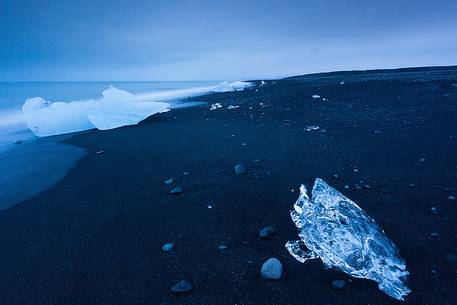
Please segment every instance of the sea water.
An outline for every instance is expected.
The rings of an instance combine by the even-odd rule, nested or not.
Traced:
[[[75,163],[80,158],[85,154],[84,149],[61,143],[62,139],[72,135],[39,138],[34,135],[27,126],[22,111],[22,106],[27,99],[35,97],[42,97],[45,101],[56,102],[63,102],[97,100],[102,98],[102,92],[111,86],[124,90],[136,95],[153,95],[157,93],[173,96],[180,96],[174,93],[183,89],[198,88],[218,85],[219,81],[206,81],[202,82],[188,81],[171,82],[167,81],[147,81],[145,82],[0,82],[0,210],[8,208],[37,194],[50,187],[60,180]]]

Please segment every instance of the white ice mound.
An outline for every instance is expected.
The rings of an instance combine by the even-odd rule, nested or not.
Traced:
[[[49,102],[40,97],[27,99],[22,108],[25,121],[30,130],[37,136],[42,137],[69,133],[96,128],[102,130],[111,129],[128,125],[134,125],[152,115],[170,110],[170,104],[164,102],[177,99],[211,93],[242,90],[253,85],[251,83],[239,81],[231,82],[226,81],[217,85],[202,87],[160,91],[138,94],[132,94],[128,92],[111,86],[103,92],[103,98],[98,100],[77,101],[69,102]]]
[[[134,125],[154,114],[169,111],[169,104],[162,102],[147,102],[137,101],[135,95],[125,91],[112,87],[104,91],[102,100],[98,101],[97,106],[87,112],[87,116],[90,122],[99,130],[107,130],[129,125]]]
[[[214,86],[213,92],[223,92],[240,91],[244,90],[244,89],[252,86],[252,83],[243,81],[236,81],[232,82],[224,81],[218,85]]]
[[[67,103],[61,102],[55,102],[53,103],[46,101],[40,97],[27,99],[22,108],[25,121],[31,131],[37,136],[42,137],[69,133],[96,128],[102,130],[110,129],[128,125],[133,125],[156,113],[164,112],[169,110],[169,104],[160,102],[148,102],[138,101],[136,96],[128,92],[111,86],[111,87],[103,92],[103,98],[99,100],[77,101]]]
[[[35,98],[31,98],[26,100],[22,108],[23,115],[28,128],[37,136],[41,137],[68,133],[86,130],[96,128],[94,126],[87,116],[87,114],[91,109],[96,108],[97,101],[75,102],[66,103],[60,102],[56,102],[52,103],[47,101],[40,97]]]
[[[401,300],[411,291],[406,285],[406,277],[409,273],[398,249],[392,241],[388,239],[381,228],[355,203],[330,186],[324,180],[317,178],[312,189],[312,199],[308,197],[306,189],[302,184],[300,196],[294,205],[294,209],[291,213],[292,219],[299,230],[300,240],[287,242],[285,246],[293,257],[302,263],[309,259],[320,258],[326,268],[335,268],[354,277],[371,279],[378,282],[378,288],[393,298]],[[306,246],[306,250],[301,248]]]

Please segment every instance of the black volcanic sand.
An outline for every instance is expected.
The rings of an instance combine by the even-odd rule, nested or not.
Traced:
[[[210,112],[209,106],[181,109],[154,116],[135,126],[106,131],[92,131],[76,135],[66,142],[88,149],[88,153],[56,186],[29,200],[0,213],[0,304],[381,304],[457,304],[457,201],[448,200],[449,195],[457,196],[457,68],[441,70],[385,71],[369,73],[326,74],[272,81],[245,91],[210,95],[192,100],[223,104],[223,108]],[[403,303],[387,296],[372,281],[352,278],[335,270],[325,270],[319,260],[300,263],[290,256],[284,246],[287,240],[297,239],[297,232],[289,216],[301,182],[310,187],[316,177],[321,177],[356,202],[383,227],[386,233],[397,245],[411,273],[409,285],[412,291]],[[262,263],[272,256],[282,261],[285,271],[282,280],[273,282],[261,280],[259,273]],[[194,283],[194,290],[184,296],[174,296],[169,288],[185,277]],[[268,240],[258,240],[258,231],[266,225],[277,227],[280,233]],[[239,163],[246,165],[248,172],[243,176],[233,174],[233,166]],[[344,278],[348,282],[343,290],[332,289],[331,281]],[[169,241],[177,245],[172,252],[164,253],[160,248]],[[182,186],[183,194],[172,195],[168,193],[174,186]],[[321,130],[305,131],[306,125],[319,125]],[[170,186],[163,182],[173,176],[177,182]],[[369,189],[357,189],[354,184],[369,185]],[[226,109],[229,104],[241,106],[233,110]],[[312,94],[319,94],[322,99],[313,99]],[[229,247],[220,251],[220,245]]]

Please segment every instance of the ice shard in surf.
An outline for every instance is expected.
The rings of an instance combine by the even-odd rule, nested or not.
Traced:
[[[305,187],[302,185],[300,189],[300,196],[294,205],[294,209],[291,214],[292,219],[299,230],[300,240],[287,242],[286,247],[292,256],[302,263],[309,259],[320,258],[326,268],[334,268],[358,278],[364,278],[376,281],[380,290],[392,297],[401,300],[411,291],[406,285],[406,277],[409,273],[396,245],[385,235],[383,230],[355,203],[330,186],[324,180],[317,178],[312,189],[312,198],[309,198]]]

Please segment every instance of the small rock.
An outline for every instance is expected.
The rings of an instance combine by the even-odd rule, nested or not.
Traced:
[[[212,205],[210,204],[208,204],[207,207],[208,209],[212,209]]]
[[[162,250],[165,252],[169,252],[173,250],[175,248],[175,244],[173,243],[168,243],[164,245],[163,244]]]
[[[356,168],[354,168],[353,171],[354,173],[358,173],[360,171]]]
[[[259,233],[259,237],[262,239],[266,239],[276,233],[276,230],[271,226],[265,226]]]
[[[427,160],[425,158],[421,158],[420,157],[419,162],[424,162]]]
[[[185,293],[191,291],[193,287],[192,283],[189,280],[185,279],[183,280],[182,280],[172,287],[171,290],[173,293],[177,293],[177,294],[181,293]]]
[[[170,191],[170,194],[178,194],[182,193],[183,189],[182,191],[182,187],[176,187]]]
[[[455,200],[456,198],[456,197],[451,195],[447,197],[449,198],[447,199],[451,200]]]
[[[332,287],[336,289],[340,290],[344,288],[346,284],[345,280],[333,280],[332,283]]]
[[[351,187],[349,185],[345,185],[344,187],[345,189],[349,189]]]
[[[13,143],[14,145],[18,145],[24,143],[20,140],[18,140]]]
[[[273,280],[277,280],[281,278],[283,270],[283,267],[281,263],[278,259],[274,258],[270,258],[265,262],[264,263],[261,268],[261,277],[262,279]]]
[[[219,248],[219,250],[224,250],[228,248],[226,245],[221,245],[217,248]]]
[[[433,214],[437,214],[438,212],[436,207],[431,207],[431,209],[430,209]]]
[[[168,185],[174,183],[175,179],[174,181],[174,178],[169,178],[171,179],[166,180],[164,183]]]
[[[457,254],[456,254],[452,252],[449,252],[444,255],[445,258],[448,262],[456,264],[457,262]]]
[[[234,167],[234,172],[237,174],[241,175],[246,173],[246,167],[244,165],[240,164],[239,164]]]
[[[338,174],[334,174],[332,177],[335,179],[338,179],[339,178]]]

